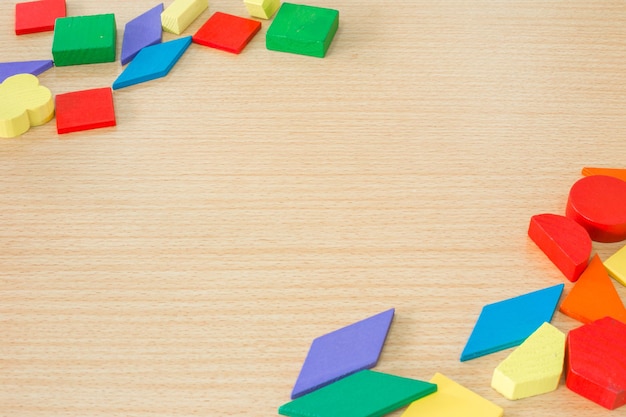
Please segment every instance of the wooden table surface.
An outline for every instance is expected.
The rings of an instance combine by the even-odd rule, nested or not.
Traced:
[[[318,0],[308,3],[340,10],[340,28],[325,59],[267,51],[264,44],[268,21],[240,56],[193,45],[166,78],[113,92],[118,126],[58,136],[54,121],[17,138],[0,140],[0,415],[21,417],[100,416],[273,416],[288,398],[312,338],[395,306],[397,314],[376,370],[427,380],[439,371],[503,407],[507,416],[617,416],[561,386],[554,393],[513,402],[503,398],[489,386],[493,370],[510,350],[462,363],[458,359],[482,305],[567,281],[525,234],[532,214],[563,213],[568,193],[583,166],[625,167],[626,158],[626,4],[621,1],[408,1],[363,3],[355,0]],[[0,62],[51,58],[52,33],[14,36],[12,0],[0,4]],[[39,78],[54,94],[110,86],[122,69],[119,63],[53,68]],[[69,16],[115,12],[118,29],[118,57],[124,23],[157,4],[149,0],[67,1]],[[248,16],[241,1],[211,0],[210,7],[184,34],[193,34],[213,11]],[[552,322],[564,332],[580,324],[557,311]],[[594,250],[605,259],[623,244],[594,244]],[[623,299],[626,289],[616,284]]]

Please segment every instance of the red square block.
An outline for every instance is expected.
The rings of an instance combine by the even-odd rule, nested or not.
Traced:
[[[15,31],[16,35],[20,35],[32,33],[50,31],[54,30],[55,20],[60,17],[66,17],[66,5],[65,0],[42,0],[33,2],[17,3],[15,6]]]
[[[261,23],[257,21],[228,14],[220,12],[215,12],[196,33],[193,37],[193,42],[199,44],[226,51],[239,54],[254,36],[261,29]]]
[[[56,112],[57,132],[60,134],[112,126],[116,126],[116,121],[113,102],[112,91],[110,87],[79,91],[62,94],[57,95],[55,100]]]

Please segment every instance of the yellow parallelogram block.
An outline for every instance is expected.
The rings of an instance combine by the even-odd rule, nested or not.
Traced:
[[[410,404],[401,417],[501,417],[504,410],[500,407],[454,381],[439,373],[436,373],[430,382],[437,385],[437,391]]]
[[[250,16],[263,19],[268,19],[273,16],[280,6],[280,0],[244,0],[244,3],[247,9]]]
[[[29,130],[31,126],[37,126],[45,124],[53,118],[54,114],[54,103],[51,92],[48,88],[39,85],[39,81],[36,76],[29,74],[19,74],[7,78],[0,85],[0,137],[9,138],[18,136]]]
[[[174,2],[161,13],[161,21],[163,30],[174,34],[179,35],[196,19],[199,17],[202,12],[208,8],[208,0],[174,0]]]
[[[513,400],[525,398],[550,392],[557,389],[563,369],[566,335],[552,325],[546,322],[541,326],[504,360],[498,366],[494,371],[491,384],[494,389],[508,399]]]
[[[604,262],[604,266],[605,266],[610,276],[620,283],[626,286],[626,246],[624,246]]]

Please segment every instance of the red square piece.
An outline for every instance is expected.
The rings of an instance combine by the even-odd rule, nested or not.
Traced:
[[[234,53],[239,54],[248,43],[261,28],[261,23],[257,21],[228,14],[220,12],[215,12],[196,33],[193,37],[193,42],[199,44]]]
[[[55,20],[60,17],[66,17],[66,5],[65,0],[42,0],[33,2],[17,3],[15,6],[15,31],[16,35],[20,35],[32,33],[50,31],[54,30]]]
[[[79,91],[56,95],[56,110],[57,133],[61,134],[110,126],[115,126],[116,122],[113,102],[112,91],[110,87]]]

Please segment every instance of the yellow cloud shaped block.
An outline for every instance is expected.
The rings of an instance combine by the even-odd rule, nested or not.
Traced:
[[[9,138],[18,136],[28,131],[31,126],[43,125],[52,119],[54,115],[54,103],[51,92],[48,88],[39,85],[39,81],[36,76],[29,74],[19,74],[7,78],[0,86],[0,137]]]

